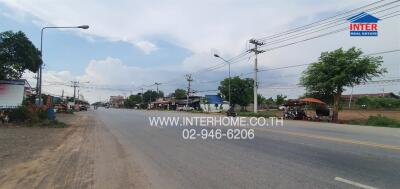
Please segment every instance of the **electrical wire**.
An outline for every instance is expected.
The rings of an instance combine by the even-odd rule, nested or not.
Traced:
[[[340,19],[342,19],[348,17],[348,14],[352,13],[357,11],[358,12],[363,9],[373,5],[376,5],[385,1],[387,0],[381,0],[376,2],[375,2],[365,5],[361,7],[356,8],[349,11],[346,11],[344,12],[330,17],[305,25],[295,28],[279,33],[272,35],[264,37],[258,38],[258,40],[260,40],[264,41],[269,39],[274,38],[281,36],[290,34],[306,29],[311,28],[318,24],[323,23],[332,19],[342,16]],[[396,2],[398,1],[393,1]]]

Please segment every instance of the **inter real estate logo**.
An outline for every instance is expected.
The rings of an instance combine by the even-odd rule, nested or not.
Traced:
[[[378,22],[380,19],[373,16],[367,13],[363,12],[347,19],[350,23],[349,30],[350,28],[350,36],[378,36]]]

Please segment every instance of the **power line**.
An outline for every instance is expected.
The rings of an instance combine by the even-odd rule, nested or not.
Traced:
[[[258,71],[261,72],[277,70],[285,69],[299,67],[307,66],[312,64],[314,63],[306,63],[304,64],[300,64],[288,66],[272,68],[266,69],[262,69]],[[400,50],[400,49],[394,49],[392,50],[383,51],[379,52],[371,53],[363,55],[364,56],[369,56],[383,54],[391,53],[395,52],[399,52]],[[240,76],[249,75],[255,73],[253,72],[248,72],[248,73],[237,75]]]
[[[339,29],[326,33],[312,37],[297,41],[293,42],[278,46],[271,48],[263,49],[266,51],[270,51],[278,49],[289,46],[304,42],[315,39],[330,35],[344,31],[348,29],[349,28],[345,27],[340,29]],[[383,16],[384,17],[380,19],[383,20],[385,20],[393,17],[386,17],[384,16],[390,15],[394,13],[400,12],[400,11],[397,11],[393,12]]]
[[[277,44],[294,39],[302,37],[315,33],[339,26],[347,23],[349,21],[347,20],[342,20],[342,21],[336,24],[335,25],[336,22],[331,23],[320,26],[316,28],[312,29],[308,31],[303,31],[290,36],[289,36],[275,40],[270,41],[265,43],[264,46],[270,46],[276,44]],[[400,5],[397,5],[386,9],[374,12],[371,14],[375,14],[383,12],[400,6]],[[355,20],[363,16],[364,15],[356,15],[356,17],[353,17],[352,20]],[[392,1],[390,4],[393,3]],[[377,8],[372,8],[375,9]],[[327,26],[329,27],[324,27]]]
[[[349,11],[346,11],[344,12],[330,17],[305,25],[295,28],[279,33],[272,35],[264,37],[258,38],[260,40],[265,40],[278,37],[281,36],[286,35],[300,31],[306,29],[311,28],[318,24],[328,21],[337,17],[343,16],[344,17],[339,18],[342,19],[348,17],[348,13],[349,14],[353,12],[359,11],[370,6],[375,5],[376,5],[385,1],[386,0],[382,0],[375,2],[365,5],[361,7],[356,8]],[[396,0],[395,2],[397,2]],[[343,15],[347,15],[345,16]]]
[[[386,0],[381,0],[381,1],[369,4],[359,8],[351,10],[341,14],[319,21],[292,30],[275,35],[272,36],[275,38],[281,36],[287,35],[293,33],[303,30],[312,28],[311,25],[315,25],[316,23],[320,23],[323,21],[330,20],[328,19],[333,18],[353,12],[379,3],[384,1]],[[345,28],[337,30],[310,38],[283,45],[276,47],[268,49],[265,51],[269,51],[303,42],[321,37],[332,34],[340,32],[345,30]],[[213,71],[226,66],[226,64],[225,63],[221,63],[213,66],[196,71],[191,73],[192,74],[200,74],[200,73]],[[250,53],[250,52],[251,51],[247,50],[238,55],[228,60],[228,61],[232,62],[232,64],[240,62],[243,58],[247,59],[246,55]],[[368,9],[365,11],[374,10],[384,7],[397,2],[400,1],[400,0],[396,0],[379,6]],[[279,43],[300,37],[302,36],[299,36],[295,37],[291,36],[291,38],[282,39],[273,41],[275,43],[273,44]],[[181,81],[180,77],[163,83],[163,86],[164,85],[176,82]],[[330,26],[329,28],[325,28],[315,31],[311,32],[314,33],[331,28]],[[399,5],[392,7],[391,7],[387,9],[379,11],[378,12],[386,11],[390,9],[392,9],[398,6]],[[324,27],[335,22],[331,22],[328,24],[323,25]],[[311,34],[312,33],[308,33],[301,35],[303,36]],[[339,18],[340,19],[346,18],[349,15]],[[262,40],[266,40],[266,38],[259,38]],[[273,39],[271,35],[268,39]],[[320,25],[318,28],[322,28]],[[338,20],[333,20],[336,22]],[[153,86],[155,85],[151,85],[149,86]],[[247,58],[251,58],[251,55],[250,57]],[[300,34],[295,34],[298,35]]]

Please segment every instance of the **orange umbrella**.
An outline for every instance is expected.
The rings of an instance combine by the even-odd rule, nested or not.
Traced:
[[[322,104],[326,104],[326,103],[318,99],[314,98],[304,98],[299,100],[302,102],[309,102]]]

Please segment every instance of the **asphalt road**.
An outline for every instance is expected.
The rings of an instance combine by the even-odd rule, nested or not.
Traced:
[[[172,127],[164,128],[150,127],[148,116],[180,116],[182,113],[172,112],[128,110],[118,109],[99,109],[93,112],[99,122],[117,139],[125,153],[127,162],[136,165],[146,175],[150,188],[309,188],[400,188],[400,129],[355,126],[290,121],[285,122],[283,127],[255,128],[255,138],[251,140],[205,139],[186,140],[182,138],[182,131],[184,127]],[[188,116],[200,116],[193,114],[184,114]]]

